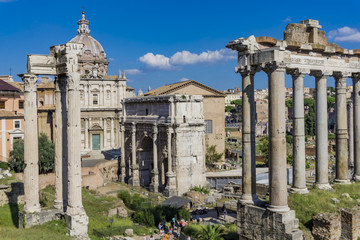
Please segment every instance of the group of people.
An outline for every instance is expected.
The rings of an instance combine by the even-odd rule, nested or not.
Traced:
[[[165,219],[161,222],[159,223],[158,228],[161,240],[171,240],[178,239],[180,234],[180,231],[184,231],[182,230],[189,224],[183,219],[181,219],[180,222],[177,221],[175,217],[171,220],[169,228],[166,226],[166,222]]]
[[[224,216],[224,221],[226,219],[227,211],[226,206],[225,208],[225,203],[221,209],[218,207],[216,207],[217,217],[219,220],[220,216],[221,212],[222,212]]]

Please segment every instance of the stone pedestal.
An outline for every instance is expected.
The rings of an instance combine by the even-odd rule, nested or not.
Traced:
[[[140,177],[139,172],[139,166],[137,165],[131,167],[132,170],[132,174],[130,178],[129,179],[129,184],[131,184],[133,186],[140,186],[140,182],[139,177]]]
[[[50,210],[43,210],[39,212],[32,213],[20,212],[18,213],[19,221],[19,228],[29,228],[36,225],[40,225],[50,221],[62,219],[61,218],[63,214],[62,210],[56,209],[52,209]]]
[[[290,210],[286,212],[274,212],[267,209],[256,206],[238,203],[238,209],[237,222],[239,237],[239,239],[245,239],[249,240],[253,239],[270,240],[277,240],[281,239],[290,240],[302,240],[303,236],[302,231],[298,229],[299,221],[295,217],[295,211]]]
[[[169,197],[177,195],[176,187],[176,183],[175,174],[172,172],[168,172],[166,173],[167,181],[167,185],[164,191],[164,195]]]
[[[89,219],[87,215],[85,214],[70,215],[66,214],[65,217],[67,227],[70,233],[70,236],[76,237],[76,239],[86,240],[89,239],[87,232],[88,232],[88,225]]]

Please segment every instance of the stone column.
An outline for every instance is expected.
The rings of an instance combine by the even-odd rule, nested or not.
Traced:
[[[137,150],[136,139],[136,125],[133,121],[131,130],[132,138],[131,148],[132,154],[132,165],[131,167],[132,171],[132,175],[130,179],[129,178],[129,183],[133,185],[134,186],[140,186],[139,171],[139,166],[137,163],[136,154]]]
[[[106,103],[106,91],[105,84],[103,84],[102,87],[102,94],[103,92],[102,99],[102,106],[105,107],[106,105],[105,101]]]
[[[104,149],[107,148],[107,118],[103,118],[103,147]]]
[[[32,74],[19,75],[21,76],[24,83],[24,104],[25,102],[24,111],[24,161],[26,165],[24,172],[24,190],[25,200],[24,211],[28,213],[40,212],[39,195],[39,183],[38,176],[39,172],[38,161],[38,135],[37,112],[37,96],[36,94],[37,88],[36,84],[37,80],[37,76]]]
[[[311,75],[315,77],[316,81],[316,186],[320,189],[331,189],[328,180],[328,127],[327,104],[327,76],[332,74],[330,72],[318,71],[312,71]]]
[[[169,196],[173,196],[176,195],[176,182],[175,175],[172,169],[172,138],[171,138],[173,131],[170,125],[167,129],[167,150],[168,170],[166,174],[167,180],[167,185],[165,189],[165,195]]]
[[[55,76],[55,196],[54,207],[58,209],[63,209],[64,205],[63,199],[63,160],[62,137],[63,133],[62,114],[63,108],[61,99],[61,95],[59,78]]]
[[[254,91],[254,74],[255,73],[251,74],[251,67],[247,66],[239,71],[242,77],[243,104],[242,107],[242,120],[243,118],[242,127],[242,150],[243,154],[242,161],[242,195],[239,201],[244,204],[253,204],[258,202],[259,200],[256,194],[256,172],[255,149],[255,114]]]
[[[85,134],[85,150],[88,150],[89,148],[89,135],[88,137],[89,129],[89,120],[88,118],[84,118],[85,122],[84,126],[85,126],[84,132]]]
[[[126,172],[125,155],[125,127],[122,123],[122,125],[120,125],[120,132],[121,150],[121,160],[120,165],[121,169],[120,176],[119,178],[120,182],[125,183]]]
[[[115,144],[115,140],[114,129],[114,118],[111,118],[111,141],[110,145],[111,143],[110,147],[113,148],[114,148]]]
[[[84,105],[85,107],[88,106],[88,99],[89,101],[88,92],[88,85],[86,82],[84,85]]]
[[[309,192],[306,186],[306,179],[305,156],[305,138],[304,115],[304,101],[303,80],[305,75],[310,73],[310,70],[296,69],[292,69],[287,72],[292,76],[293,82],[293,185],[291,189],[292,192],[296,192],[301,194],[305,194]]]
[[[336,174],[335,183],[349,183],[348,174],[348,139],[347,124],[346,89],[346,80],[349,73],[340,72],[336,72],[332,75],[335,79],[336,87]]]
[[[151,173],[152,173],[152,181],[150,185],[150,187],[151,191],[156,192],[158,192],[159,186],[159,179],[158,160],[158,152],[157,143],[158,131],[157,126],[155,123],[153,126],[153,169]]]
[[[87,106],[89,107],[93,105],[92,99],[93,101],[91,91],[91,86],[89,82],[88,84],[88,90],[87,88],[88,92],[88,97]]]
[[[348,171],[348,178],[351,180],[354,174],[354,122],[353,101],[351,100],[347,102],[347,111],[348,135],[348,154],[349,158],[348,163],[349,170]]]
[[[286,142],[285,135],[286,131],[285,124],[285,66],[281,63],[271,63],[266,65],[264,71],[268,74],[269,82],[268,84],[269,88],[269,126],[270,130],[269,137],[269,176],[270,198],[270,203],[269,210],[276,212],[284,212],[290,210],[287,203],[287,177],[286,154]]]
[[[360,73],[356,73],[352,75],[353,85],[353,107],[354,127],[354,178],[357,182],[358,181],[360,180]]]

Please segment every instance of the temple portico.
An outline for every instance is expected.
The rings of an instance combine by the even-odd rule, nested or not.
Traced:
[[[228,43],[227,47],[238,51],[238,67],[234,70],[242,75],[243,87],[243,174],[242,188],[243,193],[239,201],[238,225],[240,230],[240,238],[255,239],[262,238],[257,234],[272,230],[273,234],[265,239],[273,239],[301,239],[302,235],[297,226],[294,211],[290,210],[287,203],[286,147],[285,110],[285,72],[293,77],[293,185],[290,191],[302,194],[307,194],[305,170],[305,139],[304,116],[304,76],[309,75],[314,77],[316,88],[316,176],[315,185],[320,189],[330,189],[329,179],[328,146],[327,85],[327,77],[334,77],[336,86],[336,174],[335,183],[344,184],[351,182],[348,175],[348,133],[346,87],[346,81],[349,77],[353,79],[354,87],[353,101],[354,121],[354,179],[359,179],[360,169],[359,165],[360,147],[359,141],[360,137],[359,97],[360,49],[348,50],[327,42],[325,32],[318,30],[322,28],[316,20],[303,20],[300,24],[290,23],[284,32],[284,40],[280,40],[270,37],[256,37],[240,38]],[[256,69],[253,74],[261,69],[268,75],[269,103],[269,171],[270,205],[265,209],[254,206],[256,193],[252,187],[255,181],[255,173],[251,167],[255,165],[254,146],[253,142],[254,136],[251,126],[253,116],[254,102],[252,97],[253,93],[254,76],[250,74],[250,69]],[[274,225],[290,224],[290,228],[284,232],[279,231],[276,226],[268,223],[279,217],[286,218],[286,222],[280,222]],[[262,219],[255,225],[253,219],[265,213],[267,220]]]

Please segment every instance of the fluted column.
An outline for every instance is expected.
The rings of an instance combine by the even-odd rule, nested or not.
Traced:
[[[152,173],[152,181],[150,187],[150,189],[154,192],[158,192],[159,184],[159,179],[158,160],[158,155],[157,150],[158,152],[157,143],[158,131],[157,126],[155,123],[153,126],[153,169],[151,173]]]
[[[309,192],[306,186],[306,179],[305,156],[305,138],[304,115],[304,101],[303,80],[305,75],[310,73],[310,71],[302,69],[293,69],[287,71],[292,76],[293,84],[293,184],[291,190],[292,192],[296,192],[301,194],[305,194]]]
[[[269,126],[270,130],[269,137],[269,176],[270,198],[270,203],[269,210],[276,212],[284,212],[290,210],[287,203],[287,177],[286,154],[286,142],[285,135],[286,131],[285,124],[285,66],[281,63],[272,63],[265,66],[264,71],[268,74],[269,84],[268,82],[269,90]]]
[[[320,189],[330,189],[331,187],[328,180],[328,127],[327,104],[327,76],[332,74],[330,72],[318,71],[312,71],[311,75],[315,77],[316,83],[316,186]]]
[[[242,112],[242,150],[243,154],[242,159],[242,195],[239,201],[244,204],[253,204],[258,202],[259,200],[256,194],[256,172],[255,149],[255,114],[254,91],[254,71],[251,72],[250,66],[239,70],[242,77],[242,89],[243,93]]]
[[[353,108],[354,128],[354,178],[357,182],[358,181],[360,180],[360,73],[356,73],[352,75],[353,85]]]
[[[25,203],[24,210],[29,213],[40,212],[39,195],[39,180],[38,173],[39,175],[38,158],[38,135],[37,112],[37,101],[36,92],[37,88],[36,84],[37,80],[37,76],[32,74],[25,74],[21,75],[24,84],[24,104],[25,102],[24,111],[24,161],[26,165],[24,172],[24,187]]]
[[[347,120],[347,111],[346,102],[347,104],[346,95],[346,80],[349,75],[348,73],[340,72],[336,72],[332,75],[335,79],[336,89],[336,174],[335,183],[349,183],[348,174],[348,143]]]
[[[140,186],[139,171],[139,166],[137,163],[136,154],[137,150],[136,139],[136,125],[133,121],[131,130],[132,138],[131,148],[132,154],[132,168],[131,166],[132,171],[132,175],[129,181],[133,186]]]
[[[125,166],[126,168],[125,159],[125,127],[122,123],[122,125],[120,125],[120,132],[121,150],[121,155],[120,168],[121,166],[120,179],[119,177],[120,182],[125,183],[126,171]]]
[[[172,196],[176,195],[176,182],[175,175],[172,169],[172,138],[171,138],[173,131],[171,126],[170,125],[167,129],[167,158],[168,162],[167,163],[168,167],[168,171],[166,173],[167,181],[167,185],[164,192],[166,196]]]
[[[347,101],[347,112],[348,136],[348,154],[349,158],[348,163],[349,170],[348,171],[348,175],[349,179],[352,179],[354,174],[354,119],[353,114],[354,116],[353,107],[353,101],[351,100],[349,101]]]
[[[59,78],[55,76],[55,196],[54,207],[58,209],[63,209],[64,205],[63,200],[63,153],[62,145],[63,137],[62,138],[63,133],[62,114],[63,108],[61,99],[61,95]]]

